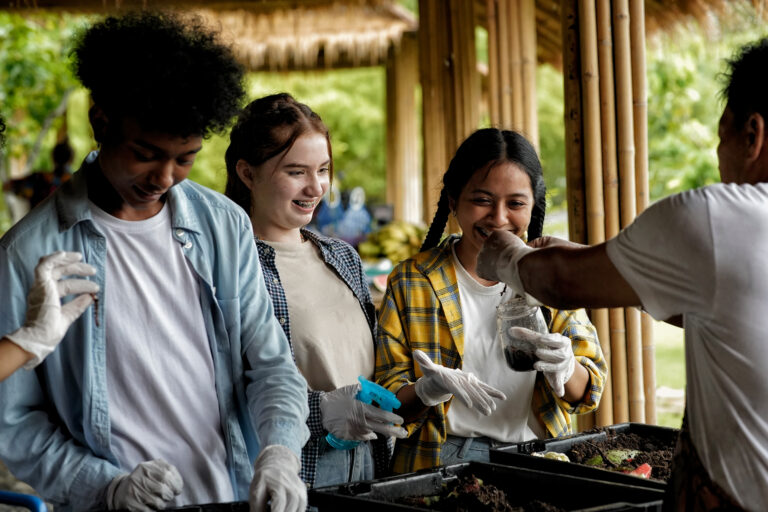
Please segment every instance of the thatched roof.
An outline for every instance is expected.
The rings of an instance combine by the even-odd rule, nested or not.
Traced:
[[[403,34],[417,30],[418,21],[395,0],[9,0],[4,3],[9,9],[46,9],[97,12],[157,7],[196,10],[223,29],[224,34],[235,46],[244,63],[254,70],[291,70],[374,65],[382,64],[390,47],[398,44]],[[717,16],[727,16],[736,5],[752,5],[765,12],[768,0],[645,0],[646,30],[649,35],[692,20],[709,27]],[[538,60],[561,67],[561,39],[560,0],[535,0],[538,49]],[[475,0],[476,24],[486,25],[486,8],[489,0]]]
[[[290,70],[380,65],[384,63],[389,49],[398,45],[403,33],[417,30],[417,19],[395,0],[138,0],[9,0],[6,8],[31,12],[42,10],[101,13],[125,11],[130,9],[163,8],[197,12],[222,30],[224,38],[232,43],[244,64],[253,70]]]
[[[279,6],[273,9],[204,10],[200,12],[214,23],[220,24],[224,35],[231,40],[242,61],[252,70],[291,70],[338,67],[352,67],[378,65],[385,63],[388,50],[393,46],[397,47],[404,32],[411,32],[417,29],[415,17],[393,2],[364,3],[329,2],[323,5]]]

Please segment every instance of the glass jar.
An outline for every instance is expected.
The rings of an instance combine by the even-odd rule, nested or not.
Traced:
[[[529,306],[523,297],[516,296],[509,300],[499,305],[496,313],[498,334],[507,364],[510,368],[516,371],[533,371],[533,365],[537,360],[535,353],[535,347],[530,341],[509,335],[509,327],[518,326],[543,334],[548,332],[548,327],[539,307]]]

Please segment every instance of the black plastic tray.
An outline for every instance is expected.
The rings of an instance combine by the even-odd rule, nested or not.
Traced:
[[[541,440],[537,440],[497,447],[490,450],[490,461],[495,463],[593,479],[657,489],[666,490],[667,482],[652,477],[648,479],[595,467],[586,466],[581,464],[537,457],[530,455],[535,452],[546,452],[551,451],[564,453],[576,444],[589,440],[606,438],[607,434],[604,432],[576,434],[560,438]],[[662,441],[671,441],[674,445],[679,433],[679,429],[636,423],[620,423],[602,428],[617,433],[633,433],[642,437],[654,437]]]
[[[189,505],[173,508],[166,508],[164,512],[245,512],[249,512],[249,505],[248,501],[240,501],[236,502],[213,503],[194,505]]]
[[[394,499],[409,496],[426,496],[440,494],[443,484],[464,475],[473,475],[504,490],[508,495],[519,497],[523,502],[536,499],[564,508],[569,511],[591,512],[616,511],[661,511],[663,494],[660,490],[571,476],[548,473],[531,469],[507,466],[490,463],[468,462],[461,464],[453,465],[375,480],[318,488],[309,491],[309,504],[318,508],[320,512],[343,510],[364,510],[368,512],[398,510],[430,510],[425,508],[393,503]]]

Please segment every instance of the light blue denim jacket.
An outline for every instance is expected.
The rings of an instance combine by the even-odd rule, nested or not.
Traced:
[[[172,213],[172,232],[199,277],[201,305],[213,359],[220,416],[227,453],[227,465],[236,500],[247,500],[253,462],[261,446],[281,443],[299,455],[309,436],[306,382],[297,370],[285,334],[274,316],[271,299],[265,287],[249,220],[242,209],[220,194],[187,180],[170,189],[167,199]],[[112,479],[121,473],[111,448],[107,386],[104,317],[106,308],[126,306],[100,301],[98,313],[100,326],[96,326],[94,306],[75,322],[58,348],[34,371],[18,371],[0,385],[0,458],[19,479],[26,481],[59,510],[105,508],[105,490]],[[93,279],[105,290],[110,284],[105,279],[106,243],[91,215],[87,199],[86,172],[99,172],[92,152],[72,179],[0,238],[0,293],[7,298],[0,308],[0,333],[12,332],[24,322],[27,293],[32,283],[34,267],[41,256],[58,250],[81,251],[85,261],[98,269]]]

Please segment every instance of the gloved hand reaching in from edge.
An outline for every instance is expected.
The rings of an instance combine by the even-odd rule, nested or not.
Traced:
[[[285,446],[275,444],[264,447],[254,463],[254,473],[250,488],[249,498],[250,512],[263,512],[267,510],[267,503],[270,502],[270,512],[304,512],[307,504],[307,490],[306,486],[299,476],[300,460],[294,452]]]
[[[93,301],[91,294],[99,292],[99,287],[97,283],[83,279],[70,279],[60,280],[62,276],[69,275],[87,276],[95,274],[95,268],[80,261],[82,257],[81,253],[61,251],[42,257],[35,269],[35,279],[28,295],[27,304],[26,320],[22,327],[12,333],[4,336],[34,356],[24,367],[29,369],[41,363],[44,358],[54,350],[70,326],[85,310]],[[71,294],[80,294],[65,305],[61,305],[61,298]]]
[[[576,362],[570,339],[558,333],[547,333],[541,334],[522,327],[511,327],[509,330],[510,336],[527,341],[536,347],[535,354],[538,359],[533,366],[535,370],[543,372],[553,391],[556,396],[562,398],[565,393],[564,386],[574,373]]]
[[[126,474],[116,477],[109,485],[107,491],[107,508],[111,510],[126,509],[132,511],[148,512],[164,509],[167,503],[180,493],[183,487],[183,480],[177,469],[172,465],[161,459],[157,459],[140,463],[130,474]]]
[[[376,431],[388,437],[407,438],[407,432],[404,428],[395,426],[403,423],[403,418],[396,414],[383,410],[375,405],[363,403],[355,397],[362,387],[357,383],[322,394],[320,401],[320,407],[323,427],[339,439],[363,441],[376,439]]]
[[[526,302],[533,307],[543,305],[532,296],[526,292],[519,276],[518,263],[520,259],[537,249],[529,247],[522,239],[508,231],[493,231],[485,241],[478,255],[476,271],[479,277],[493,281],[501,281],[508,285],[515,294],[526,298]]]
[[[413,353],[415,361],[419,363],[423,374],[415,383],[415,393],[426,406],[433,406],[449,400],[453,394],[458,398],[468,407],[476,409],[486,416],[491,414],[497,408],[493,398],[505,400],[506,396],[502,392],[478,379],[472,374],[459,369],[452,369],[433,363],[423,351],[416,349]]]

